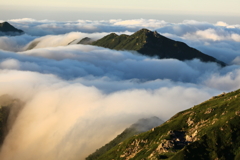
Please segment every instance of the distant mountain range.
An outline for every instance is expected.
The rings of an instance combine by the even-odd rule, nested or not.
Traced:
[[[142,29],[138,31],[131,35],[124,35],[126,34],[119,35],[112,33],[100,39],[89,44],[106,48],[118,50],[131,50],[136,51],[144,55],[152,56],[156,56],[161,59],[170,58],[172,58],[177,59],[182,61],[195,59],[195,58],[199,59],[204,62],[215,62],[221,65],[221,66],[225,66],[225,63],[218,60],[195,49],[190,47],[186,44],[182,42],[172,40],[168,38],[161,35],[155,31],[156,32],[153,32],[147,29]]]
[[[123,141],[103,154],[95,160],[157,160],[161,159],[176,160],[240,160],[240,110],[240,90],[239,90],[225,94],[224,93],[189,109],[178,113],[166,122],[163,124],[146,132],[131,137]]]
[[[4,23],[0,23],[0,36],[9,35],[11,36],[20,35],[24,33],[22,30],[16,28],[7,22],[2,22]]]

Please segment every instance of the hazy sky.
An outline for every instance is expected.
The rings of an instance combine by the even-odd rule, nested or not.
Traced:
[[[215,22],[221,20],[236,24],[239,23],[238,19],[240,19],[240,12],[239,8],[240,4],[240,0],[230,0],[226,1],[220,0],[203,0],[199,1],[195,0],[181,0],[183,1],[175,0],[150,0],[146,1],[140,0],[123,0],[119,1],[107,0],[90,0],[86,1],[80,0],[67,0],[69,1],[58,0],[22,0],[23,1],[15,0],[9,1],[2,1],[0,6],[1,12],[0,19],[3,20],[19,18],[24,18],[47,19],[64,21],[68,20],[87,19],[95,20],[110,19],[122,19],[145,18],[162,19],[166,21],[181,21],[187,19],[193,19],[203,21],[210,21]]]

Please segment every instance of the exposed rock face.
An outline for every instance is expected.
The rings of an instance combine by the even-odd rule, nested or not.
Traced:
[[[240,90],[237,91],[219,95],[212,98],[211,99],[184,111],[178,113],[169,120],[160,126],[130,138],[124,141],[100,156],[97,160],[139,159],[156,160],[160,159],[179,160],[215,160],[219,159],[228,160],[238,160],[240,157],[240,115]]]
[[[215,62],[221,65],[221,66],[225,66],[225,63],[222,62],[197,50],[193,48],[189,47],[189,46],[182,42],[172,40],[161,35],[155,31],[155,32],[150,31],[146,29],[142,29],[133,34],[129,36],[123,34],[119,36],[117,34],[113,33],[110,34],[106,36],[101,39],[90,44],[94,45],[112,49],[121,50],[133,50],[145,55],[152,56],[157,56],[161,59],[168,58],[172,58],[177,59],[182,61],[187,60],[191,60],[196,58],[199,59],[204,62]]]
[[[163,140],[161,144],[160,142],[160,144],[156,150],[159,152],[157,153],[164,153],[170,151],[168,150],[174,148],[174,141],[170,140]]]
[[[126,149],[120,157],[125,159],[128,160],[135,157],[140,151],[141,153],[142,148],[141,145],[146,143],[149,141],[145,140],[136,139],[130,144],[135,147],[131,147],[127,148]]]
[[[205,114],[209,114],[214,110],[212,108],[208,108],[205,113]]]
[[[0,36],[9,35],[11,36],[20,35],[24,33],[22,30],[16,28],[7,22],[2,22],[4,23],[0,23]]]

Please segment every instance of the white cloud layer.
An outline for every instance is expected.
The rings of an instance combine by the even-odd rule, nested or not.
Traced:
[[[38,21],[33,19],[17,19],[9,21],[16,27],[24,30],[27,34],[14,37],[0,37],[0,95],[8,94],[25,102],[26,104],[19,114],[11,130],[5,140],[0,153],[0,159],[9,160],[22,159],[26,160],[37,159],[41,160],[50,159],[82,159],[113,138],[126,127],[140,118],[151,116],[157,116],[165,121],[177,112],[193,106],[215,95],[240,88],[240,52],[239,41],[240,29],[239,25],[229,25],[223,22],[212,24],[206,22],[186,21],[176,24],[155,20],[137,19],[133,20],[85,21],[80,20],[75,22]],[[143,27],[158,31],[167,37],[182,41],[229,64],[223,68],[214,63],[204,63],[196,59],[184,62],[174,59],[159,59],[142,56],[135,52],[123,51],[116,51],[104,48],[86,45],[66,45],[73,40],[87,37],[98,39],[111,32],[130,34]],[[33,50],[24,50],[32,43],[36,44]]]
[[[24,30],[26,34],[36,37],[35,41],[42,40],[37,47],[51,47],[64,45],[74,38],[80,38],[85,35],[91,36],[95,34],[95,38],[100,38],[110,32],[130,34],[142,28],[147,28],[151,30],[156,30],[160,33],[172,39],[182,41],[195,48],[228,64],[230,64],[239,55],[240,49],[239,43],[240,39],[240,24],[232,25],[228,25],[227,23],[220,21],[215,24],[204,22],[200,22],[192,20],[187,20],[180,23],[170,23],[162,20],[148,19],[141,19],[125,20],[117,19],[97,21],[86,20],[70,21],[66,21],[60,22],[56,21],[44,20],[38,21],[34,19],[25,18],[21,19],[13,19],[8,21],[18,28]],[[22,47],[33,40],[33,37],[24,35],[17,38],[7,38],[0,37],[0,48],[5,50],[14,51],[20,51]],[[58,35],[58,38],[52,35]],[[11,46],[15,46],[12,49]]]
[[[143,89],[128,89],[121,91],[116,91],[109,94],[105,94],[95,87],[88,87],[76,82],[72,83],[58,79],[57,77],[50,75],[43,75],[38,73],[28,72],[3,70],[0,77],[1,89],[0,94],[8,94],[27,102],[24,108],[18,116],[17,120],[5,141],[0,156],[1,159],[32,159],[37,156],[40,159],[82,159],[97,148],[105,143],[130,124],[142,117],[151,116],[155,115],[165,119],[173,115],[176,111],[184,109],[200,102],[210,97],[210,94],[204,89],[200,89],[192,87],[184,87],[180,86],[164,87],[149,90]],[[170,99],[175,99],[174,103]],[[139,100],[144,98],[144,101]],[[120,81],[115,83],[122,83]]]

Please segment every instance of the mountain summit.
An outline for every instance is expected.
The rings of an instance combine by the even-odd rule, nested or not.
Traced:
[[[215,62],[221,65],[221,66],[225,66],[225,63],[218,60],[195,49],[190,47],[186,44],[182,42],[172,40],[159,34],[159,33],[155,31],[153,32],[147,29],[142,29],[129,36],[124,34],[120,35],[113,33],[112,33],[92,43],[92,45],[94,45],[117,50],[133,50],[138,52],[144,55],[153,56],[157,56],[161,59],[168,58],[172,58],[177,59],[182,61],[187,60],[191,60],[196,58],[199,59],[204,62]]]
[[[21,30],[16,28],[7,22],[2,22],[4,23],[0,23],[0,36],[3,35],[10,35],[14,36],[15,35],[19,35],[25,33]]]

